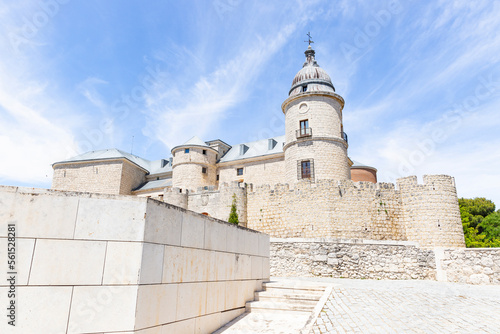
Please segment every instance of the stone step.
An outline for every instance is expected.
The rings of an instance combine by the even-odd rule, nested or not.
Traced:
[[[246,303],[246,312],[261,312],[280,313],[293,311],[298,312],[304,312],[309,313],[313,310],[315,305],[306,305],[303,303],[297,303],[286,301],[275,302],[273,301],[252,301]]]
[[[316,302],[320,300],[322,294],[314,293],[310,293],[296,292],[288,291],[284,289],[271,289],[266,291],[256,292],[255,295],[255,300],[274,299],[282,299],[299,300]]]
[[[300,292],[309,291],[314,292],[323,293],[327,286],[322,286],[307,284],[307,282],[304,283],[300,282],[301,283],[292,282],[292,283],[280,281],[278,282],[263,282],[262,286],[264,290],[269,290],[270,288],[277,289],[296,290],[293,292]]]
[[[285,297],[265,297],[259,296],[259,297],[254,300],[256,301],[260,301],[272,303],[286,303],[299,305],[303,305],[304,307],[308,307],[312,309],[318,302],[318,300],[296,299],[292,299]]]

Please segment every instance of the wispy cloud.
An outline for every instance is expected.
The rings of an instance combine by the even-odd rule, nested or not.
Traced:
[[[243,104],[252,90],[251,86],[266,68],[267,63],[288,41],[297,28],[308,19],[304,12],[300,15],[298,10],[291,19],[294,23],[283,25],[268,25],[269,33],[256,35],[251,32],[253,39],[244,36],[245,43],[241,43],[237,53],[233,52],[231,58],[224,54],[218,54],[217,65],[214,70],[206,74],[193,73],[185,72],[181,73],[165,70],[158,79],[153,90],[148,91],[146,107],[144,111],[147,118],[147,124],[143,131],[146,136],[153,137],[161,141],[168,147],[172,148],[195,134],[203,138],[213,134],[214,130],[235,106]],[[177,56],[184,60],[194,58],[199,68],[207,68],[203,64],[211,60],[203,60],[183,51]],[[310,4],[302,4],[305,10]]]
[[[34,34],[31,40],[21,35],[23,27],[32,15],[41,9],[37,6],[13,4],[1,6],[0,18],[1,23],[0,30],[0,46],[1,52],[0,59],[0,154],[2,161],[0,168],[0,180],[8,183],[17,182],[50,185],[52,173],[51,163],[69,156],[77,151],[77,146],[71,127],[78,121],[72,117],[72,112],[65,110],[66,105],[64,99],[59,96],[54,96],[50,88],[52,83],[50,77],[38,77],[38,65],[46,61],[33,46],[43,43]],[[12,42],[15,37],[23,38],[23,49],[17,47]]]

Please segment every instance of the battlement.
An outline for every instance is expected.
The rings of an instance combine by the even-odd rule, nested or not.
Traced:
[[[423,175],[423,184],[419,184],[416,176],[410,176],[402,178],[397,179],[397,184],[399,189],[404,189],[408,187],[417,186],[448,186],[455,187],[455,182],[454,178],[448,175],[440,174],[435,175]]]
[[[426,247],[435,246],[463,247],[464,243],[454,179],[446,175],[424,175],[424,184],[418,184],[416,176],[405,177],[397,180],[397,184],[390,183],[354,182],[350,180],[319,180],[315,182],[301,181],[293,185],[285,184],[250,186],[247,193],[247,206],[248,227],[265,232],[276,237],[322,237],[414,241]]]

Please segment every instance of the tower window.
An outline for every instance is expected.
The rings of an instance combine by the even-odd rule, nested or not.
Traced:
[[[298,138],[306,136],[310,136],[312,135],[312,131],[310,127],[309,129],[309,124],[307,119],[305,120],[301,120],[299,124],[300,128],[301,129],[297,130],[296,137]]]
[[[184,153],[187,153],[185,154],[189,153],[190,149],[188,148],[187,147],[184,151]]]
[[[205,174],[207,173],[207,168],[206,167],[202,167],[202,173]]]
[[[305,86],[302,86],[302,92],[306,92],[307,90],[307,85],[303,85]]]
[[[219,181],[220,175],[216,175],[216,181]]]
[[[313,179],[314,177],[314,164],[313,159],[308,159],[310,160],[301,160],[297,161],[298,165],[298,179]]]
[[[237,176],[239,176],[243,175],[243,168],[237,168]]]
[[[207,150],[204,149],[202,152],[203,155],[206,155],[207,154]]]

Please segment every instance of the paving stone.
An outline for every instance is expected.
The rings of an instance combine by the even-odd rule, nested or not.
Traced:
[[[313,329],[313,333],[449,333],[500,333],[500,323],[497,318],[500,311],[500,286],[476,286],[451,283],[424,281],[392,281],[333,279],[315,279],[320,282],[334,283],[334,288]]]

